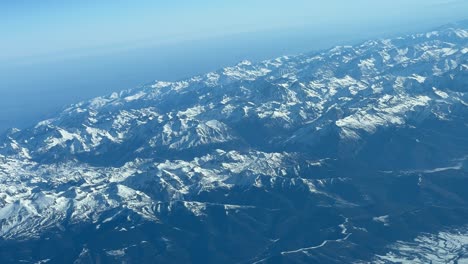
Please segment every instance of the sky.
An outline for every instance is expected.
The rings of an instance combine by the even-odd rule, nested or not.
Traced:
[[[0,45],[0,59],[8,60],[41,55],[51,56],[86,49],[130,47],[147,43],[155,44],[177,42],[240,33],[322,24],[331,25],[335,24],[386,23],[397,20],[410,23],[423,19],[434,20],[443,20],[448,17],[464,17],[468,10],[468,1],[460,0],[343,0],[234,0],[173,0],[169,1],[139,0],[72,0],[68,1],[58,0],[2,0],[0,4],[0,31],[2,35]]]
[[[1,0],[0,5],[0,132],[7,127],[24,127],[53,114],[67,104],[147,83],[155,79],[174,80],[220,68],[244,59],[257,60],[326,48],[340,43],[353,43],[364,39],[425,30],[446,23],[468,18],[468,0],[282,0],[173,0],[167,1],[151,0]]]

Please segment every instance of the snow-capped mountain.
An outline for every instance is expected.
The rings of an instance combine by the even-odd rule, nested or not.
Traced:
[[[466,263],[468,260],[468,251],[467,247],[468,241],[468,235],[465,228],[449,232],[445,231],[434,234],[428,234],[420,235],[410,242],[404,242],[400,241],[391,246],[393,250],[382,256],[380,256],[374,261],[377,263],[386,263],[390,262],[399,263]]]
[[[467,224],[468,196],[462,187],[468,183],[468,26],[464,23],[443,27],[431,32],[390,39],[369,41],[355,46],[344,46],[309,54],[283,57],[257,63],[244,61],[235,66],[177,82],[157,82],[70,106],[55,118],[43,121],[26,130],[11,129],[0,142],[0,262],[62,263],[67,262],[85,263],[198,262],[209,263],[314,262],[391,261],[388,245],[396,241],[410,240],[423,232],[437,232],[443,228]]]

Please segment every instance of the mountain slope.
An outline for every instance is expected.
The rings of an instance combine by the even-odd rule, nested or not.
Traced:
[[[467,185],[468,131],[468,29],[461,24],[441,28],[435,31],[393,39],[369,41],[357,46],[338,47],[318,53],[284,57],[258,63],[244,61],[235,66],[177,82],[158,82],[73,105],[56,117],[25,130],[11,130],[0,142],[0,257],[6,263],[18,260],[85,263],[120,262],[137,263],[154,261],[165,262],[311,262],[336,263],[373,259],[386,254],[386,246],[398,240],[408,240],[424,232],[437,232],[442,229],[466,225],[468,195],[459,187]]]

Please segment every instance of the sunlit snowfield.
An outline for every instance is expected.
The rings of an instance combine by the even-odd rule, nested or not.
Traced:
[[[462,262],[466,259],[466,227],[468,216],[467,170],[468,144],[467,133],[468,30],[466,22],[459,22],[421,33],[367,41],[299,55],[284,56],[259,62],[243,61],[235,65],[176,81],[159,81],[71,105],[58,114],[25,129],[13,129],[0,140],[0,259],[7,263],[19,260],[32,262],[49,261],[58,263],[103,261],[139,263],[153,261],[188,263],[262,263],[301,262],[336,263],[402,261]]]
[[[373,38],[388,37],[428,30],[436,26],[455,21],[465,19],[468,3],[463,0],[392,0],[375,1],[367,0],[352,1],[336,0],[332,1],[296,0],[285,1],[269,0],[218,2],[212,0],[172,2],[141,0],[137,2],[104,0],[99,2],[86,0],[73,3],[53,0],[39,1],[3,1],[0,5],[0,29],[2,33],[0,47],[0,133],[11,127],[25,128],[41,120],[54,116],[69,104],[118,91],[135,87],[157,80],[175,81],[229,66],[243,60],[259,61],[285,55],[289,55],[329,48],[336,45],[349,45]]]

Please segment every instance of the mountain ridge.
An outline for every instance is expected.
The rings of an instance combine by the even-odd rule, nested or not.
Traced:
[[[368,41],[355,46],[343,46],[316,53],[282,57],[257,63],[247,61],[203,75],[175,82],[161,81],[72,105],[55,118],[43,121],[26,130],[11,130],[0,143],[0,249],[0,259],[11,262],[20,257],[32,262],[48,259],[53,262],[92,263],[98,261],[139,263],[151,260],[183,262],[306,262],[315,261],[329,263],[351,262],[385,255],[388,244],[418,236],[422,232],[438,232],[443,228],[466,225],[468,196],[459,188],[468,182],[465,165],[467,159],[468,73],[468,28],[447,26],[439,30],[392,39]],[[56,247],[69,250],[68,254],[59,255]]]

